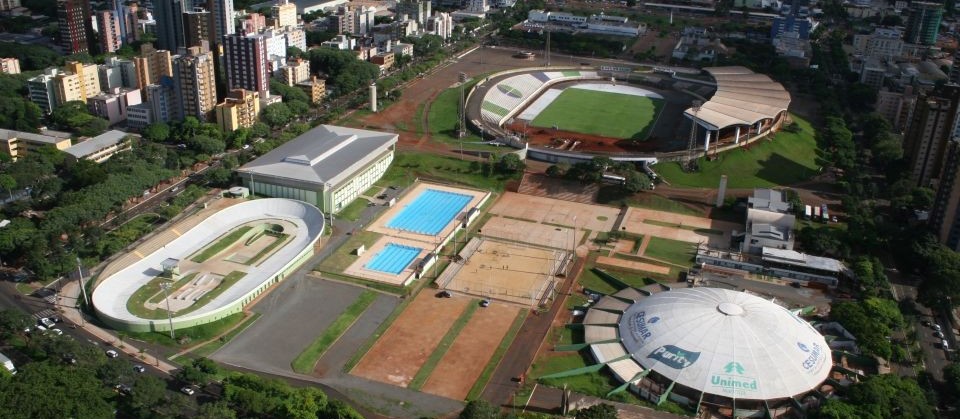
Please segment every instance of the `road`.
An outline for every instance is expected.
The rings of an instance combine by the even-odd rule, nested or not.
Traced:
[[[942,339],[936,335],[936,331],[931,327],[922,323],[940,324],[943,329],[942,333],[950,343],[951,347],[956,348],[957,340],[952,330],[951,324],[946,317],[935,312],[929,308],[918,303],[914,305],[918,309],[918,314],[912,327],[916,327],[918,342],[922,350],[924,367],[929,374],[937,381],[942,381],[943,377],[942,369],[950,363],[947,352],[943,349],[941,343]],[[886,273],[891,282],[891,292],[895,300],[899,301],[908,300],[916,301],[917,291],[913,278],[906,278],[897,271],[892,269],[887,269]],[[894,335],[895,339],[901,337]]]

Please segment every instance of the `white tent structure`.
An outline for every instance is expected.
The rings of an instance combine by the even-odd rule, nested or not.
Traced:
[[[766,400],[792,397],[813,390],[827,378],[832,365],[830,350],[823,336],[808,323],[777,304],[747,293],[718,288],[685,288],[654,294],[628,307],[619,319],[619,334],[625,350],[642,369],[650,369],[669,380],[700,392],[739,399]]]

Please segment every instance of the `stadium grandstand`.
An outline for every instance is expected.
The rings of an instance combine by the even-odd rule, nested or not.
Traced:
[[[591,71],[564,70],[566,71],[541,71],[520,74],[498,81],[494,88],[488,89],[482,99],[481,114],[484,121],[498,126],[502,124],[520,110],[546,88],[556,83],[566,81],[599,79],[598,73]]]
[[[700,106],[688,108],[683,114],[704,129],[704,150],[708,149],[711,141],[738,144],[744,137],[749,138],[778,129],[788,117],[787,109],[790,103],[790,96],[783,86],[766,75],[758,74],[744,67],[734,66],[730,67],[715,67],[703,69],[715,80],[716,92]]]

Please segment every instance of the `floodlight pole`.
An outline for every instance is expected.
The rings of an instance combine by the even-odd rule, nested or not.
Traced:
[[[82,269],[81,261],[79,257],[77,257],[78,277],[78,283],[82,294],[84,298],[85,305],[89,306],[88,298],[85,290]],[[79,313],[81,321],[81,327],[85,327],[85,321],[84,316],[82,310],[79,310]]]
[[[172,321],[172,312],[170,308],[169,295],[168,291],[170,284],[166,282],[160,283],[160,285],[164,292],[167,310],[168,315],[168,319],[170,330],[170,336],[172,340],[176,341],[174,329]]]

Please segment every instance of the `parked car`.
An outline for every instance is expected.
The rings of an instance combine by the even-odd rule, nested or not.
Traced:
[[[584,310],[574,309],[576,310],[572,310],[572,316],[575,317],[583,316],[585,313],[585,311]]]
[[[119,355],[117,351],[110,349],[105,352],[106,356],[110,358],[117,358]]]
[[[941,341],[941,345],[944,350],[948,350],[949,348],[948,342],[944,339],[942,340]]]
[[[180,389],[181,392],[189,396],[191,396],[195,394],[195,390],[192,388],[188,386]]]
[[[934,330],[939,331],[937,332],[942,331],[942,327],[938,324],[934,324]]]
[[[439,298],[450,298],[452,297],[452,293],[448,292],[450,291],[443,290],[435,295]]]
[[[63,331],[61,329],[55,328],[53,328],[48,330],[58,336],[62,336],[63,335]]]
[[[944,337],[943,333],[941,331],[937,331],[933,334],[938,338],[943,339]]]
[[[138,364],[133,366],[135,372],[136,371],[138,373],[144,373],[146,370],[144,366]]]
[[[50,318],[45,317],[38,320],[39,324],[40,324],[49,329],[55,326],[55,322],[50,319]]]
[[[392,185],[388,187],[390,188],[389,189],[393,190],[397,190],[399,188],[396,186]]]
[[[484,299],[480,302],[480,306],[483,307],[487,307],[490,305],[490,301],[488,299]]]

